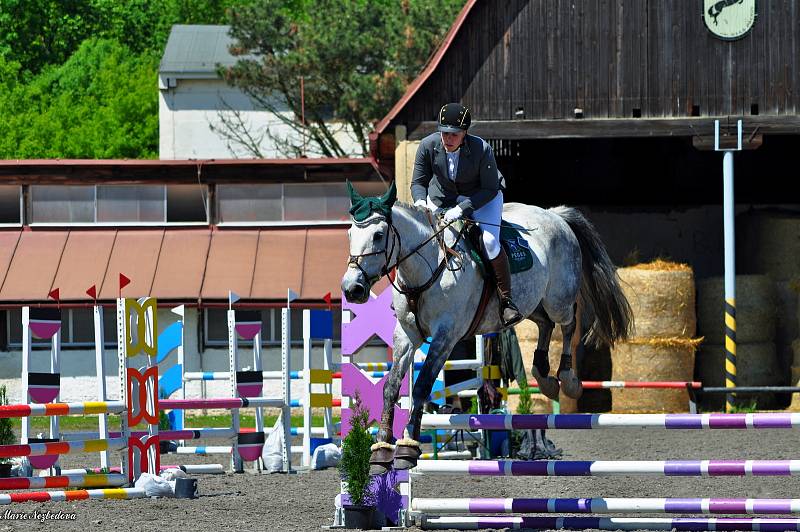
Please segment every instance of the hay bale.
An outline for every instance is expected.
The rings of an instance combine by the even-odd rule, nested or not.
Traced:
[[[784,376],[780,373],[775,344],[771,341],[761,343],[737,343],[736,372],[736,386],[766,386],[781,385]],[[725,385],[725,350],[723,345],[709,344],[703,344],[698,350],[696,360],[697,374],[704,386],[716,387]],[[762,409],[773,408],[776,402],[773,394],[737,394],[737,404],[747,404],[755,400],[758,407]],[[720,408],[724,403],[724,395],[716,394],[703,397],[703,405],[707,408]]]
[[[738,275],[736,279],[736,341],[743,343],[752,343],[771,342],[775,339],[776,329],[776,306],[777,302],[775,284],[768,275]],[[697,300],[698,334],[702,335],[709,344],[722,344],[725,338],[724,325],[725,306],[724,301],[724,277],[715,277],[697,281]]]
[[[785,280],[800,277],[800,217],[790,215],[785,213],[762,212],[737,216],[737,233],[741,245],[737,247],[737,258],[743,264],[743,272],[749,273],[770,274],[775,280]]]
[[[798,313],[798,299],[794,281],[777,281],[776,286],[777,304],[775,344],[778,350],[778,357],[782,373],[787,374],[793,362],[792,342],[800,336],[800,330],[796,317]]]
[[[626,342],[617,344],[611,350],[612,372],[612,380],[631,381],[691,381],[693,376],[695,351],[700,339],[675,338],[634,338]],[[642,412],[671,413],[688,411],[688,394],[686,390],[678,389],[612,389],[612,403],[614,412]]]
[[[623,291],[633,310],[635,329],[634,334],[639,337],[678,337],[689,338],[695,336],[696,328],[694,279],[692,269],[686,265],[658,261],[653,263],[617,269]]]
[[[793,356],[793,366],[800,366],[800,339],[797,339],[792,342]]]

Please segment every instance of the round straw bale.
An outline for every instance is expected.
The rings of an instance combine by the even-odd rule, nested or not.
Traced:
[[[761,212],[737,217],[737,230],[741,245],[736,257],[741,257],[746,273],[754,273],[771,274],[777,281],[800,277],[800,217],[784,213],[768,212]]]
[[[612,380],[629,381],[691,381],[693,376],[695,350],[700,340],[675,337],[673,338],[634,338],[627,342],[619,343],[611,350],[612,372]],[[612,389],[612,404],[614,412],[688,412],[688,394],[686,390],[678,389]]]
[[[634,334],[639,337],[680,337],[689,338],[695,335],[696,329],[694,276],[689,266],[659,261],[660,262],[617,269],[623,291],[633,310],[635,330]]]
[[[741,275],[736,277],[736,342],[747,343],[770,342],[775,339],[777,302],[775,284],[768,275]],[[697,292],[698,334],[702,335],[709,344],[723,344],[725,335],[724,277],[715,277],[697,281]]]
[[[792,342],[793,356],[793,366],[800,366],[800,339],[797,339]]]
[[[772,386],[784,384],[784,375],[779,371],[779,367],[775,344],[771,342],[760,343],[736,343],[736,386]],[[711,344],[703,344],[698,350],[696,360],[697,375],[704,386],[716,387],[725,385],[725,349],[723,345]],[[755,400],[758,408],[772,408],[775,404],[774,394],[746,394],[738,393],[737,398],[737,403],[746,404]],[[718,408],[724,403],[724,394],[713,394],[703,398],[704,406]]]

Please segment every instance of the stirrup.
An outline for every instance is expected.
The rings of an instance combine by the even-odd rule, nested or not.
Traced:
[[[510,298],[502,298],[501,305],[500,316],[503,323],[504,327],[509,327],[514,325],[524,320],[525,318],[521,313],[518,308],[513,302]],[[517,314],[511,320],[506,321],[504,317],[505,311],[507,309],[511,309]]]

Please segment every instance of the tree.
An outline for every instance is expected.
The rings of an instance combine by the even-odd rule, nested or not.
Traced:
[[[158,158],[158,102],[155,74],[158,60],[151,55],[133,55],[128,48],[115,41],[90,39],[85,41],[77,51],[64,65],[47,68],[26,84],[6,82],[7,89],[3,89],[4,72],[13,72],[14,68],[0,60],[0,158]]]
[[[229,84],[242,90],[260,107],[273,113],[294,131],[295,135],[285,138],[273,138],[287,155],[304,155],[303,145],[297,138],[306,135],[312,144],[311,151],[322,156],[341,157],[349,155],[337,139],[336,128],[343,125],[354,138],[364,154],[368,151],[367,141],[373,122],[381,118],[401,96],[445,34],[464,0],[257,0],[248,6],[231,8],[231,36],[237,41],[231,52],[240,58],[233,67],[222,69],[221,73]],[[259,156],[257,139],[263,135],[272,136],[269,131],[261,133],[248,131],[247,125],[234,114],[220,131],[229,141],[242,144]],[[304,113],[300,93],[301,78],[304,85]],[[283,105],[291,111],[288,115],[281,112]]]

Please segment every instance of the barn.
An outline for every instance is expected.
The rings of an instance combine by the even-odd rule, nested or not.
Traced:
[[[407,200],[415,151],[419,140],[435,130],[435,117],[442,103],[459,100],[473,111],[471,132],[490,141],[507,182],[506,200],[549,206],[567,204],[579,207],[599,229],[616,264],[623,265],[663,258],[691,265],[698,285],[723,274],[722,155],[713,150],[715,120],[719,122],[723,147],[733,140],[739,120],[743,126],[743,150],[734,155],[737,244],[737,273],[768,275],[774,292],[774,320],[763,324],[763,341],[774,342],[777,361],[774,383],[789,383],[794,361],[791,344],[798,336],[796,279],[800,276],[800,209],[793,150],[800,139],[800,95],[795,89],[800,88],[800,7],[795,0],[766,0],[735,2],[648,0],[505,0],[492,2],[469,0],[421,75],[376,127],[372,149],[382,168],[392,173]]]

